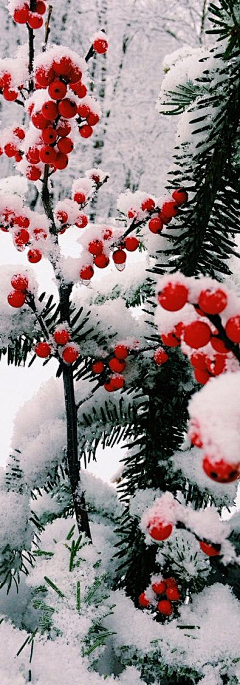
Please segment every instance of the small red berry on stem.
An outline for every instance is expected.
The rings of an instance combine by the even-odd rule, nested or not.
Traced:
[[[240,462],[236,463],[229,463],[223,459],[218,460],[220,461],[213,460],[205,454],[202,465],[203,469],[207,476],[216,482],[221,483],[229,483],[237,480],[240,475]]]
[[[42,253],[37,249],[30,249],[27,254],[28,261],[32,263],[38,263],[42,258]]]
[[[69,342],[70,338],[70,334],[68,330],[66,329],[58,329],[60,330],[55,330],[54,335],[54,339],[57,344],[61,345],[65,345]]]
[[[103,244],[101,240],[96,239],[92,241],[91,241],[88,246],[88,250],[91,254],[95,256],[100,255],[103,251]]]
[[[151,537],[155,540],[160,541],[167,539],[171,534],[173,529],[173,527],[171,523],[166,523],[156,518],[149,522],[147,526],[148,532]]]
[[[227,296],[225,292],[219,288],[212,288],[214,289],[209,289],[201,291],[198,300],[198,305],[204,313],[215,315],[213,314],[218,314],[222,312],[226,308],[228,300]]]
[[[177,587],[176,586],[174,587],[168,587],[166,591],[166,595],[169,600],[174,601],[178,601],[180,598],[180,593]]]
[[[140,594],[138,600],[139,606],[143,607],[144,608],[148,608],[150,605],[150,603],[147,597],[146,596],[145,592],[144,592]]]
[[[93,43],[93,50],[99,54],[103,54],[107,52],[108,47],[108,43],[106,40],[98,38],[96,39],[95,39]]]
[[[116,373],[120,373],[123,372],[126,366],[126,362],[123,360],[121,360],[116,357],[114,357],[109,361],[108,365],[112,372]]]
[[[22,291],[18,290],[13,290],[15,291],[10,292],[7,298],[9,305],[10,305],[15,308],[19,308],[23,306],[26,298],[24,293]]]
[[[28,289],[28,279],[27,277],[20,274],[14,274],[11,279],[11,284],[15,290],[20,291],[24,291]]]
[[[78,359],[79,355],[79,350],[77,346],[73,344],[69,343],[65,348],[62,353],[62,357],[63,359],[66,363],[71,364],[73,363]]]
[[[96,255],[93,260],[95,265],[99,268],[105,268],[108,266],[109,262],[109,257],[103,253]]]
[[[225,328],[226,334],[230,340],[234,342],[235,343],[240,343],[240,315],[236,315],[238,316],[231,317],[227,322]]]
[[[165,581],[163,580],[161,581],[156,581],[152,582],[151,586],[153,590],[156,594],[165,594],[166,588],[167,586]]]
[[[127,237],[124,242],[124,246],[126,249],[127,250],[131,252],[135,251],[138,247],[139,245],[139,241],[136,237],[132,236],[131,237]]]
[[[93,133],[93,129],[89,124],[85,124],[79,128],[79,133],[81,137],[85,138],[89,138]]]
[[[183,189],[185,188],[181,188],[173,191],[172,196],[174,200],[177,205],[181,205],[187,202],[188,198],[188,194],[186,190]]]
[[[104,363],[101,361],[96,361],[92,363],[92,369],[93,373],[98,374],[102,373],[104,371],[105,367]]]
[[[173,612],[173,609],[170,601],[168,600],[161,600],[160,602],[159,600],[157,607],[159,612],[164,615],[166,616],[170,616]]]
[[[200,321],[193,321],[193,322],[185,326],[183,336],[184,340],[186,344],[193,348],[198,349],[206,345],[209,341],[211,337],[211,331],[207,323]]]
[[[151,198],[147,198],[147,199],[143,201],[141,205],[141,209],[144,211],[149,211],[154,209],[155,207],[155,201]]]
[[[158,217],[154,217],[149,221],[148,226],[149,230],[154,234],[156,234],[160,233],[163,227],[163,222],[160,216],[156,216]]]
[[[39,342],[35,347],[34,352],[35,350],[35,354],[41,358],[46,358],[50,356],[51,350],[51,346],[46,342]]]
[[[114,347],[114,351],[115,357],[116,357],[120,360],[124,360],[127,358],[128,354],[128,347],[123,344],[119,344]]]
[[[80,278],[85,281],[90,281],[94,274],[94,270],[91,264],[87,266],[83,267],[82,268],[80,271]]]
[[[160,366],[163,364],[167,361],[169,357],[167,353],[161,347],[154,351],[154,360],[157,365]]]
[[[221,550],[221,546],[219,545],[216,546],[212,544],[207,543],[203,541],[201,541],[199,542],[201,550],[208,556],[212,557],[217,556],[219,555]]]
[[[184,285],[180,283],[174,282],[169,282],[158,294],[158,301],[161,306],[165,309],[169,311],[177,311],[181,309],[186,303],[188,299],[188,288]]]

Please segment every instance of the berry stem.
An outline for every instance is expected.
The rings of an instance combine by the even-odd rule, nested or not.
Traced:
[[[33,72],[34,54],[34,38],[35,38],[33,29],[28,25],[27,25],[29,36],[29,61],[28,65],[29,77],[29,93],[33,92],[34,88]],[[36,8],[36,0],[30,0],[30,12],[34,12]]]
[[[41,196],[44,209],[47,216],[50,220],[51,222],[51,226],[50,231],[53,235],[57,236],[57,229],[55,223],[52,204],[49,189],[48,183],[49,175],[49,165],[46,164],[44,169],[44,173],[42,191]]]
[[[26,303],[27,303],[34,314],[40,326],[46,340],[47,341],[49,341],[50,334],[48,329],[43,319],[42,315],[38,313],[33,294],[28,292],[26,299]]]
[[[50,28],[50,22],[53,9],[53,5],[49,5],[47,19],[45,25],[45,34],[44,41],[42,47],[42,52],[45,52],[47,47],[48,40],[50,33],[51,29]]]

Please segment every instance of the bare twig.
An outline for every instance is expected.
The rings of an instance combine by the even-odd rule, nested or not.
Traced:
[[[45,33],[44,42],[42,48],[42,52],[45,52],[47,47],[48,40],[50,33],[50,22],[53,9],[53,5],[49,5],[47,19],[45,25]]]

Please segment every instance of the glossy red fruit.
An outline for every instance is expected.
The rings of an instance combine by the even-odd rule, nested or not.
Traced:
[[[28,166],[26,172],[26,177],[31,181],[36,181],[40,179],[42,172],[40,168],[36,166]]]
[[[156,518],[149,522],[148,526],[147,527],[149,534],[154,540],[161,541],[166,539],[171,535],[173,528],[172,524],[168,523],[166,523]]]
[[[161,306],[165,309],[169,311],[177,311],[181,309],[186,303],[188,299],[188,288],[184,285],[180,283],[174,282],[169,282],[158,294],[158,301]]]
[[[165,579],[165,582],[168,588],[178,587],[177,586],[177,582],[174,577],[170,577]]]
[[[65,154],[70,154],[74,148],[74,144],[72,140],[68,137],[64,137],[59,140],[57,144],[59,151]]]
[[[33,229],[33,234],[36,240],[46,240],[48,236],[47,232],[42,228],[37,228]]]
[[[73,199],[75,201],[79,204],[81,204],[85,203],[87,198],[85,193],[80,191],[76,191],[74,194]]]
[[[53,121],[57,118],[58,114],[58,108],[56,103],[52,100],[47,100],[44,104],[41,111],[43,116],[49,121]]]
[[[3,96],[5,100],[10,102],[16,100],[18,96],[18,91],[13,89],[8,88],[4,88],[3,91]]]
[[[201,437],[200,428],[199,424],[196,419],[191,419],[189,425],[188,434],[190,441],[191,439],[192,444],[200,448],[204,445],[203,444]]]
[[[9,158],[14,157],[17,151],[17,149],[15,145],[11,143],[6,143],[6,145],[4,147],[4,151],[5,153]]]
[[[66,99],[61,100],[58,106],[58,110],[60,115],[67,119],[74,118],[77,113],[77,106],[75,102],[69,98],[64,98]]]
[[[71,58],[67,56],[62,56],[60,60],[54,60],[53,64],[53,68],[55,72],[59,75],[66,76],[70,73],[73,66],[73,64]]]
[[[178,206],[177,206],[175,201],[174,200],[171,200],[164,202],[161,209],[161,216],[163,223],[168,223],[168,219],[169,220],[177,215],[178,211]]]
[[[68,344],[70,345],[66,346],[62,353],[62,357],[65,362],[69,364],[71,364],[75,362],[78,358],[79,356],[79,352],[78,348],[74,345],[72,344]]]
[[[33,124],[37,129],[42,130],[48,127],[49,124],[49,120],[41,113],[43,112],[39,112],[32,114],[31,119],[31,120]]]
[[[94,264],[99,268],[105,268],[108,266],[109,262],[109,257],[103,253],[100,254],[95,256],[94,259]]]
[[[30,28],[34,30],[40,29],[41,28],[43,24],[43,20],[42,16],[35,13],[36,12],[30,12],[30,10],[28,14],[28,18],[27,22]]]
[[[78,216],[75,222],[75,225],[80,228],[85,228],[88,223],[88,216],[84,214],[82,214]]]
[[[15,9],[15,10],[13,14],[13,18],[16,23],[23,24],[27,23],[28,19],[29,12],[29,8],[26,2],[22,7]]]
[[[60,137],[64,137],[68,136],[71,131],[71,125],[69,121],[65,121],[62,119],[63,120],[59,120],[56,131],[57,131],[57,133]]]
[[[87,122],[90,126],[94,126],[99,122],[100,118],[98,114],[92,112],[91,111],[87,117]]]
[[[79,132],[80,136],[87,139],[88,138],[93,134],[93,129],[89,124],[85,124],[79,128]]]
[[[219,338],[216,336],[212,336],[210,340],[210,342],[214,350],[215,350],[220,354],[228,354],[230,350],[226,347],[225,343]]]
[[[206,364],[207,355],[202,352],[196,352],[191,355],[190,360],[191,363],[194,368],[200,370],[205,371],[207,367]]]
[[[175,347],[176,347],[180,345],[180,338],[178,338],[175,334],[174,329],[173,331],[166,334],[161,333],[161,339],[164,345],[165,344],[166,346]]]
[[[122,389],[123,388],[125,383],[125,379],[123,376],[119,375],[117,376],[113,376],[111,380],[112,385],[114,390]]]
[[[52,81],[48,88],[48,92],[50,96],[53,100],[62,100],[65,96],[67,92],[67,87],[63,81],[59,80],[56,80]]]
[[[25,137],[25,133],[24,129],[20,127],[16,127],[13,131],[14,135],[15,135],[21,140],[23,140]]]
[[[168,600],[161,600],[160,602],[159,600],[157,607],[159,612],[164,615],[166,616],[170,616],[173,612],[173,609],[170,601]]]
[[[36,69],[35,74],[35,81],[38,85],[42,87],[46,87],[53,81],[55,76],[53,68],[47,69],[43,67],[40,67]]]
[[[121,250],[119,249],[114,252],[113,253],[113,260],[115,264],[125,264],[126,260],[126,254],[124,250]]]
[[[62,210],[58,210],[56,213],[56,218],[61,224],[65,224],[68,220],[68,215],[66,211]]]
[[[70,338],[70,334],[68,330],[66,329],[59,329],[54,332],[54,338],[55,342],[59,345],[65,345],[69,342]]]
[[[195,368],[194,371],[194,376],[196,381],[202,385],[204,385],[209,381],[210,377],[211,377],[209,372],[206,370],[201,370],[197,368]]]
[[[82,77],[82,73],[81,69],[77,66],[76,65],[72,67],[72,68],[68,75],[68,76],[70,83],[70,84],[74,84],[78,83],[81,79]]]
[[[124,246],[128,252],[129,251],[132,252],[136,250],[139,246],[139,241],[136,237],[132,236],[130,236],[126,238],[124,242]]]
[[[31,263],[38,263],[42,258],[42,253],[37,249],[30,249],[27,254],[28,261]]]
[[[215,481],[219,483],[229,483],[235,481],[239,477],[240,473],[240,462],[236,463],[229,463],[223,459],[221,459],[218,461],[214,461],[206,455],[205,455],[202,466],[204,471],[208,477]]]
[[[30,224],[30,219],[29,221],[28,217],[20,215],[21,216],[16,216],[13,221],[15,227],[16,226],[17,226],[21,228],[28,228]]]
[[[148,226],[149,230],[154,234],[156,234],[160,233],[163,228],[163,222],[159,215],[158,217],[154,217],[149,221]]]
[[[93,49],[99,54],[103,54],[107,52],[108,47],[108,43],[106,40],[98,38],[99,39],[94,40],[93,45]]]
[[[188,194],[186,190],[183,189],[185,188],[181,188],[173,191],[172,196],[174,200],[177,205],[181,205],[187,202],[188,198]]]
[[[26,245],[29,241],[30,236],[29,233],[26,229],[22,228],[14,234],[14,243],[18,246]]]
[[[36,3],[35,8],[35,12],[43,16],[46,11],[47,7],[46,8],[46,3],[42,0],[37,0]]]
[[[116,357],[120,360],[124,360],[127,358],[128,354],[128,348],[123,344],[119,344],[114,347],[114,351],[115,357]]]
[[[100,255],[103,251],[103,243],[101,240],[95,239],[88,244],[88,250],[91,254],[95,256]]]
[[[33,165],[38,164],[39,160],[40,162],[40,158],[39,149],[36,147],[30,147],[26,155],[27,160]],[[47,128],[46,130],[48,130]]]
[[[144,592],[140,594],[138,600],[139,606],[143,607],[144,608],[148,608],[150,605],[150,603],[147,597],[146,596],[145,592]]]
[[[160,366],[166,362],[168,362],[167,361],[169,357],[167,353],[161,347],[154,351],[154,360],[157,365]]]
[[[166,589],[167,587],[166,582],[162,580],[163,581],[156,581],[152,582],[151,586],[153,590],[156,594],[165,594]]]
[[[51,144],[55,142],[56,141],[57,135],[56,129],[55,129],[51,126],[50,126],[43,130],[42,135],[43,141],[47,144]]]
[[[215,376],[219,375],[225,371],[226,369],[226,359],[227,359],[226,355],[217,354],[212,358],[208,358],[207,356],[206,361],[207,369],[211,375]]]
[[[235,343],[240,343],[240,315],[236,315],[238,316],[231,317],[227,322],[225,328],[226,334],[230,340],[234,342]]]
[[[35,350],[35,354],[41,358],[46,358],[50,356],[51,352],[51,346],[46,342],[39,342],[35,347],[34,352]]]
[[[147,198],[147,199],[143,201],[141,205],[141,209],[144,211],[149,211],[154,209],[155,207],[155,201],[151,198]]]
[[[94,273],[94,269],[93,269],[92,265],[87,265],[89,266],[82,267],[82,269],[80,271],[80,278],[83,280],[89,280],[93,277]]]
[[[27,277],[20,274],[14,274],[11,279],[11,284],[15,290],[20,291],[24,291],[28,289],[28,283],[29,285],[28,279]]]
[[[166,595],[169,600],[174,601],[178,601],[180,598],[180,593],[177,587],[176,586],[174,587],[168,587],[166,591]]]
[[[212,557],[217,556],[219,555],[221,550],[221,546],[219,545],[216,546],[212,544],[206,543],[204,541],[200,541],[199,544],[202,551],[208,556]]]
[[[201,291],[198,300],[198,305],[204,313],[215,315],[220,313],[226,308],[228,300],[227,296],[225,292],[219,288],[211,288]]]
[[[98,374],[102,373],[104,371],[105,367],[104,363],[101,361],[96,361],[92,363],[92,369],[93,373]]]
[[[185,326],[183,336],[183,338],[187,345],[193,348],[198,349],[206,345],[209,341],[211,336],[211,332],[209,327],[207,323],[200,321],[193,321],[193,322]]]
[[[40,156],[40,160],[45,164],[54,164],[57,154],[54,148],[50,146],[46,145],[42,147],[39,152]]]
[[[90,114],[90,110],[89,106],[83,103],[82,102],[79,106],[78,104],[77,111],[78,113],[81,118],[85,118]]]
[[[87,88],[83,83],[82,85],[81,81],[75,84],[71,84],[71,89],[80,99],[85,97],[87,93]]]
[[[10,305],[15,308],[19,308],[22,307],[25,302],[25,295],[22,291],[18,290],[13,290],[15,291],[10,292],[7,298],[9,305]]]
[[[116,373],[120,373],[123,372],[126,366],[126,362],[123,360],[119,360],[118,358],[114,357],[109,361],[108,365],[112,372]]]
[[[66,168],[68,164],[68,159],[67,155],[61,152],[56,153],[56,157],[54,163],[54,167],[58,170],[62,170]]]

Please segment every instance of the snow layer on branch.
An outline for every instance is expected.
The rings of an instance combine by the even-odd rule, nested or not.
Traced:
[[[27,179],[19,175],[9,176],[0,180],[0,193],[5,195],[6,198],[6,193],[15,194],[19,195],[23,200],[28,190],[28,183]],[[19,124],[15,123],[16,127]]]
[[[198,583],[199,577],[206,579],[211,570],[211,567],[208,556],[204,555],[199,546],[199,543],[190,531],[179,529],[175,529],[169,539],[162,543],[156,557],[156,561],[163,567],[167,560],[172,572],[178,574],[187,583],[191,583],[195,578]]]
[[[24,495],[11,491],[0,490],[0,551],[8,545],[9,545],[11,549],[29,549],[31,545],[32,535],[32,529],[29,523],[30,512],[28,495]]]
[[[82,470],[81,477],[82,484],[84,489],[86,488],[86,498],[90,509],[92,508],[101,514],[114,518],[121,515],[122,507],[117,497],[116,490],[101,479],[96,477],[86,470]]]
[[[209,48],[203,47],[194,48],[185,45],[164,57],[163,66],[167,73],[162,82],[157,105],[158,110],[161,109],[161,112],[169,111],[169,104],[165,105],[165,101],[170,99],[169,93],[180,86],[191,85],[195,82],[196,78],[200,78],[203,73],[206,69],[215,72],[220,63],[214,57],[214,53],[209,53]]]
[[[174,471],[177,471],[179,477],[179,470],[182,474],[183,480],[188,479],[191,483],[195,483],[200,488],[203,495],[210,496],[213,500],[216,506],[222,507],[232,505],[237,493],[237,482],[229,483],[225,484],[212,481],[204,472],[202,466],[202,451],[196,447],[192,447],[191,449],[176,452],[171,459]]]

